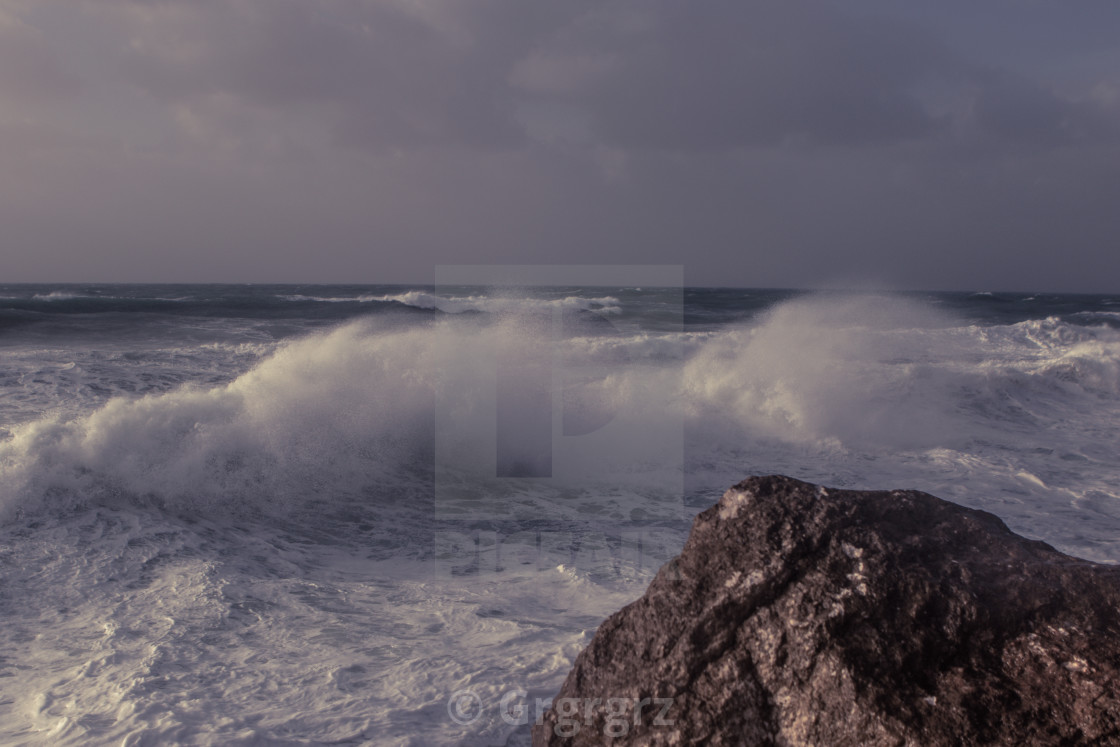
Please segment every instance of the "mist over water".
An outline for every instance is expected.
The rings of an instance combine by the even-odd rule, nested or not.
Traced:
[[[299,744],[343,740],[384,744],[503,744],[527,733],[500,718],[495,704],[511,688],[549,697],[601,618],[641,594],[656,568],[683,545],[691,517],[745,475],[778,472],[843,488],[919,488],[1002,516],[1013,529],[1085,558],[1120,562],[1120,318],[1110,297],[820,293],[575,287],[507,292],[383,287],[0,286],[0,611],[10,623],[1,635],[0,741],[72,744],[182,742],[213,744]],[[466,687],[493,707],[468,725],[449,718],[446,699]]]

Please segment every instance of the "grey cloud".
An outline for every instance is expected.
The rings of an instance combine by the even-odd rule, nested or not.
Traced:
[[[934,43],[898,24],[852,18],[811,0],[716,0],[688,4],[667,0],[543,3],[501,0],[417,3],[363,2],[310,3],[300,0],[243,0],[232,3],[102,0],[99,7],[117,15],[133,40],[122,62],[131,79],[156,96],[205,106],[207,97],[224,96],[281,113],[312,107],[329,119],[343,143],[404,148],[422,145],[517,146],[526,109],[554,118],[588,121],[591,138],[609,146],[681,149],[720,149],[774,144],[793,137],[831,145],[887,142],[928,135],[938,126],[912,90],[942,54]]]
[[[521,3],[462,0],[455,2],[364,2],[310,3],[303,0],[244,0],[234,3],[200,3],[183,10],[175,3],[146,3],[145,12],[137,13],[135,1],[108,4],[140,39],[123,59],[130,78],[157,97],[204,102],[206,97],[224,95],[281,113],[314,106],[331,124],[341,142],[360,145],[398,147],[437,144],[492,146],[517,143],[522,133],[514,118],[507,71],[542,32],[579,10],[580,3]]]
[[[888,142],[927,135],[938,126],[911,90],[943,54],[931,41],[898,25],[851,18],[820,4],[799,0],[748,2],[725,0],[685,4],[665,0],[656,2],[618,2],[555,39],[549,54],[554,72],[567,62],[577,69],[597,60],[605,61],[568,100],[571,105],[587,107],[598,135],[612,146],[678,149],[720,149],[777,144],[794,137],[831,145]]]
[[[655,148],[671,150],[719,150],[801,143],[828,146],[881,146],[910,141],[963,138],[962,144],[1054,146],[1112,138],[1116,132],[1116,109],[1062,95],[1025,76],[967,59],[906,20],[849,14],[829,4],[812,0],[756,1],[718,0],[688,5],[670,0],[619,0],[564,30],[515,70],[514,81],[542,100],[562,103],[585,116],[592,138],[617,148]],[[946,112],[929,92],[934,89],[951,90],[965,105]]]
[[[984,86],[977,91],[972,110],[973,123],[980,132],[996,141],[1012,146],[1028,146],[1046,148],[1090,142],[1114,141],[1120,133],[1120,109],[1091,99],[1077,100],[1066,99],[1030,80],[1001,71],[984,74]]]
[[[688,4],[673,0],[622,0],[527,3],[522,0],[406,0],[313,2],[302,0],[193,0],[99,0],[97,8],[120,24],[131,40],[121,62],[130,79],[154,96],[187,105],[196,117],[211,117],[213,126],[246,118],[227,115],[236,104],[286,118],[316,117],[336,144],[387,149],[425,147],[518,148],[526,137],[624,149],[703,151],[804,144],[816,146],[876,146],[961,135],[1050,147],[1077,138],[1103,138],[1111,129],[1109,114],[1092,103],[1070,101],[1029,80],[960,58],[932,36],[904,20],[848,13],[823,0],[711,0]],[[924,96],[931,83],[964,92],[968,108],[946,114]]]
[[[0,97],[16,101],[28,101],[37,102],[73,96],[81,89],[81,80],[61,64],[47,40],[38,29],[20,20],[18,16],[6,14],[0,7]]]

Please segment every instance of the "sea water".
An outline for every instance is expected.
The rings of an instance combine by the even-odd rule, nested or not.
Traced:
[[[384,286],[0,285],[0,744],[310,744],[526,744],[528,729],[602,619],[639,596],[659,566],[681,549],[692,517],[747,475],[778,473],[842,488],[915,488],[999,515],[1014,530],[1095,562],[1120,562],[1120,297],[1014,293],[855,293],[640,287],[449,288]]]

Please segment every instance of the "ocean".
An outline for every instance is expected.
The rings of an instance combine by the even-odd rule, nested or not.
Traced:
[[[0,744],[104,745],[527,745],[529,728],[603,618],[640,596],[659,566],[681,549],[693,516],[747,475],[778,473],[841,488],[921,490],[999,515],[1013,530],[1094,562],[1120,563],[1120,296],[1025,293],[887,293],[633,286],[0,285]]]

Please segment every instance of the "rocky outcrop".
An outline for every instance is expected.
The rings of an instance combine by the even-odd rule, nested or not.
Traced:
[[[748,479],[728,491],[717,505],[698,515],[682,554],[661,569],[643,597],[606,620],[577,660],[553,706],[533,732],[533,745],[951,745],[1120,744],[1120,569],[1067,557],[1047,545],[1012,534],[997,517],[914,491],[871,492],[827,489],[781,476]]]

